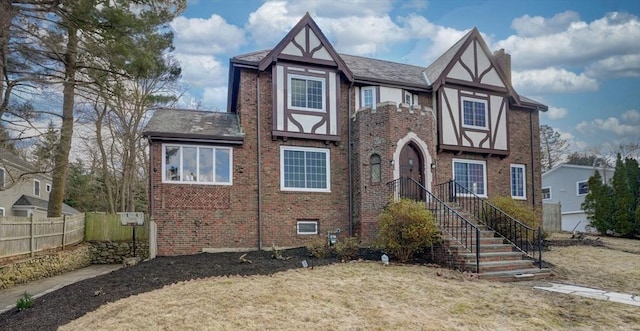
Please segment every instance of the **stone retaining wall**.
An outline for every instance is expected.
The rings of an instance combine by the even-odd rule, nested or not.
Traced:
[[[17,261],[4,265],[0,266],[0,289],[10,288],[16,285],[70,271],[87,266],[91,263],[91,257],[90,246],[85,244],[79,244],[79,245],[65,248],[65,250],[52,254],[34,257]]]
[[[133,257],[133,242],[89,242],[91,255],[91,264],[122,264],[125,258]],[[149,256],[149,246],[148,242],[136,242],[136,255],[143,260],[147,259]]]

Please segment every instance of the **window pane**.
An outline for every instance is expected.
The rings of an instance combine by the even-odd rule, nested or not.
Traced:
[[[216,165],[215,169],[216,175],[216,182],[223,183],[231,183],[230,155],[230,151],[227,149],[216,149],[215,153],[216,159]]]
[[[39,196],[40,196],[40,183],[39,181],[35,181],[34,184],[34,195]]]
[[[313,80],[307,80],[308,103],[307,108],[322,109],[322,82]]]
[[[180,163],[180,148],[177,146],[165,146],[165,167],[166,171],[165,176],[165,180],[172,181],[180,181],[180,171],[179,167]]]
[[[484,184],[484,165],[482,164],[472,163],[454,162],[454,180],[458,183],[472,192],[479,195],[485,195]]]
[[[511,167],[511,195],[514,197],[524,197],[524,179],[523,168],[519,167]]]
[[[183,171],[184,181],[195,181],[197,173],[197,147],[183,147]]]
[[[485,108],[485,104],[480,102],[474,102],[475,110],[474,116],[475,114],[475,116],[473,125],[478,126],[484,127],[486,123]]]
[[[551,197],[551,195],[550,188],[544,188],[543,187],[542,192],[543,199],[550,199]]]
[[[307,188],[319,188],[323,189],[327,188],[326,167],[326,154],[323,152],[306,152],[306,170]]]
[[[467,125],[474,125],[473,122],[473,109],[472,102],[468,101],[463,101],[463,110],[464,124]]]
[[[213,148],[199,148],[199,173],[198,182],[213,182],[214,177],[213,176]]]
[[[372,107],[373,105],[373,90],[371,89],[364,89],[363,92],[363,107]]]
[[[5,173],[4,169],[0,169],[0,188],[4,188],[5,174]]]
[[[298,227],[297,232],[301,234],[303,233],[306,234],[317,234],[317,222],[312,222],[306,221],[308,222],[298,222],[297,225]]]
[[[291,80],[291,86],[289,87],[291,90],[291,102],[292,106],[297,107],[307,107],[306,100],[306,80],[293,78]]]
[[[381,180],[381,163],[380,156],[375,154],[371,156],[371,182],[380,182]]]
[[[304,163],[305,152],[303,151],[284,150],[284,183],[285,187],[292,188],[305,188],[305,161]]]

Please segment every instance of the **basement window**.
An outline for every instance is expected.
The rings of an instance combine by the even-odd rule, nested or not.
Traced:
[[[315,235],[319,233],[318,228],[318,220],[298,220],[297,223],[297,234],[300,235]]]

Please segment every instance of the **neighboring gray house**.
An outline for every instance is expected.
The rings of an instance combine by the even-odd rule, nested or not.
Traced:
[[[5,149],[0,148],[0,217],[5,216],[46,216],[52,180],[49,174],[39,172],[27,161]],[[76,214],[80,212],[69,206],[63,203],[63,214]]]
[[[589,178],[598,170],[603,179],[603,182],[610,183],[613,176],[614,168],[607,168],[566,164],[561,164],[542,174],[542,189],[543,203],[561,203],[561,231],[570,231],[587,232],[596,230],[589,227],[590,223],[581,207],[585,197],[589,191],[588,182]]]

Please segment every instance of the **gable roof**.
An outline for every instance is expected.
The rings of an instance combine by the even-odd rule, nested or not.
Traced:
[[[154,139],[166,139],[182,141],[202,141],[219,142],[235,144],[242,144],[244,137],[239,124],[238,115],[234,113],[192,110],[170,109],[157,109],[149,121],[143,132],[143,136]]]
[[[319,39],[320,45],[312,50],[309,50],[311,53],[316,50],[324,47],[335,63],[339,71],[341,71],[349,81],[353,81],[352,73],[327,39],[308,12],[302,18],[273,49],[262,59],[260,61],[258,66],[259,70],[263,71],[280,57],[285,48],[291,43],[296,43],[295,38],[306,27]],[[329,65],[333,64],[328,60],[316,60],[326,62],[325,64]],[[307,44],[309,44],[309,40],[307,40]]]
[[[615,169],[612,167],[599,167],[579,165],[571,164],[567,163],[563,163],[558,165],[543,173],[542,172],[542,177],[545,177],[549,175],[562,169],[573,170],[589,170],[593,171],[598,170],[601,174],[605,172],[612,173]]]
[[[35,168],[28,162],[22,158],[14,154],[10,151],[4,148],[0,148],[0,167],[3,167],[3,163],[10,163],[12,166],[21,168],[21,170],[28,171],[35,171]]]
[[[23,207],[27,208],[32,207],[36,209],[47,211],[48,209],[48,201],[38,198],[26,195],[22,195],[14,204],[13,206]],[[62,213],[67,215],[80,213],[79,211],[72,207],[64,203],[62,205]]]
[[[445,75],[445,69],[447,72],[449,67],[450,70],[450,65],[453,59],[457,56],[459,57],[460,50],[464,44],[468,44],[467,40],[470,40],[470,37],[475,28],[466,34],[439,57],[430,65],[426,68],[425,73],[428,79],[429,85],[432,85],[440,79]]]

